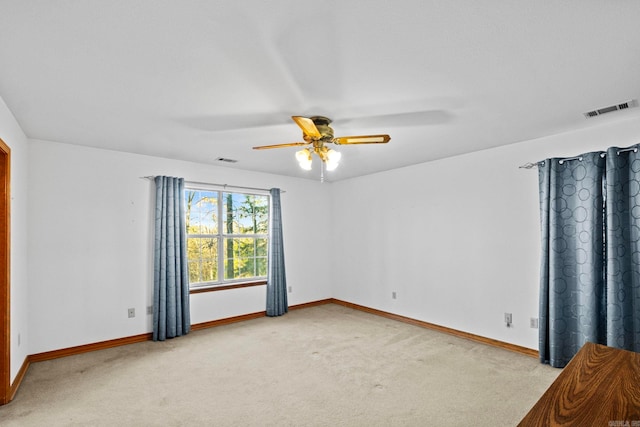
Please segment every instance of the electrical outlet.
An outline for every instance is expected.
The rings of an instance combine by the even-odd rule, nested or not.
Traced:
[[[17,345],[20,346],[21,344],[21,335],[22,334],[18,333],[17,338]]]
[[[289,286],[288,289],[288,293],[292,293],[292,286]]]
[[[397,295],[395,291],[393,292],[392,293],[392,299],[397,299]]]
[[[505,313],[504,317],[504,321],[505,321],[507,327],[510,327],[512,323],[512,313]]]
[[[530,318],[530,328],[538,329],[539,325],[538,322],[538,318]]]
[[[131,318],[135,317],[135,308],[129,308],[128,311],[128,317]]]
[[[147,315],[152,315],[153,313],[153,306],[147,306],[147,312],[146,310]]]

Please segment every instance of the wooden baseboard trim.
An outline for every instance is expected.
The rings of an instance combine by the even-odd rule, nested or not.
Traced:
[[[191,325],[191,330],[195,331],[224,325],[264,317],[266,316],[266,311],[257,312],[226,318],[204,322]],[[289,311],[307,308],[320,305],[329,304],[333,302],[332,298],[300,304],[287,307]]]
[[[485,344],[500,348],[532,357],[538,358],[539,354],[537,350],[532,349],[477,335],[438,325],[391,313],[356,304],[332,298],[331,302],[350,308],[402,322],[452,335],[458,337]]]
[[[260,312],[256,312],[243,315],[235,316],[216,320],[199,323],[191,325],[191,331],[196,331],[224,325],[263,317],[267,316],[265,310]]]
[[[322,305],[334,303],[334,299],[330,298],[327,299],[319,300],[301,304],[296,305],[289,307],[290,312],[292,310],[303,309]]]
[[[44,361],[64,357],[80,354],[93,351],[102,350],[114,347],[146,341],[150,340],[153,337],[151,333],[137,335],[89,344],[77,346],[30,355],[29,360],[31,363]]]
[[[19,387],[23,380],[30,365],[29,355],[27,356],[24,361],[13,382],[10,387],[8,401],[12,401],[15,396]]]

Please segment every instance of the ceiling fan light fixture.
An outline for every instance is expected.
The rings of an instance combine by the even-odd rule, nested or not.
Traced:
[[[327,147],[327,144],[333,144],[337,145],[348,144],[371,144],[386,143],[390,140],[390,136],[386,134],[339,137],[335,138],[333,130],[329,125],[332,121],[328,118],[323,116],[313,116],[308,118],[301,116],[292,116],[293,119],[303,132],[303,138],[305,142],[298,142],[270,145],[255,146],[253,149],[258,150],[306,145],[311,147],[300,150],[295,153],[295,157],[298,162],[301,169],[308,171],[312,169],[312,156],[314,153],[320,158],[321,164],[321,182],[323,181],[324,171],[332,171],[337,168],[341,159],[341,153]]]
[[[295,154],[296,159],[298,162],[301,169],[306,170],[311,170],[312,166],[312,162],[311,153],[308,149],[304,149],[299,151]]]
[[[329,149],[326,153],[326,169],[327,171],[331,171],[335,170],[338,166],[341,158],[341,153],[335,150],[331,149]]]

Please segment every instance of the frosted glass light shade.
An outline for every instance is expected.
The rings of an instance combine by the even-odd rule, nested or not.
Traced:
[[[326,167],[327,171],[332,171],[336,169],[340,161],[341,157],[341,153],[336,151],[332,149],[329,149],[326,154]]]
[[[311,170],[312,166],[312,162],[311,155],[310,151],[308,149],[304,149],[299,151],[295,154],[296,159],[298,162],[300,167],[304,170]]]

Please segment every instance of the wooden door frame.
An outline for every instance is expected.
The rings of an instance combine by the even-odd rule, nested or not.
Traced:
[[[11,247],[10,234],[10,167],[11,163],[9,146],[0,138],[0,405],[8,403],[10,399],[11,380],[10,375],[10,359],[11,355],[10,340],[10,251]]]

